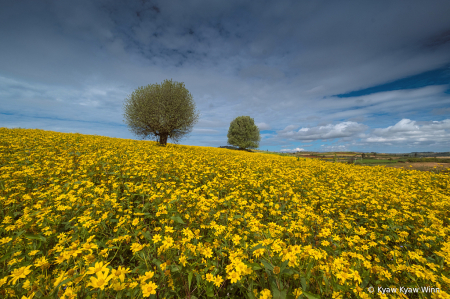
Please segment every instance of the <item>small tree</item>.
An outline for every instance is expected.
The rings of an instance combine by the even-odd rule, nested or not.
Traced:
[[[176,141],[184,135],[190,132],[192,126],[199,116],[194,114],[194,104],[192,100],[192,96],[185,87],[183,83],[174,82],[166,80],[161,85],[155,84],[139,88],[133,92],[131,96],[125,104],[125,116],[127,124],[131,127],[131,131],[138,135],[143,136],[142,139],[152,134],[159,137],[159,141],[160,145],[166,145],[169,137]]]
[[[260,135],[258,127],[254,124],[254,120],[248,116],[241,116],[234,119],[230,124],[227,136],[228,138],[228,144],[236,146],[240,149],[257,148],[259,147]]]

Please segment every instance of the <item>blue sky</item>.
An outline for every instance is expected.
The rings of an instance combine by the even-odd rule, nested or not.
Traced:
[[[165,79],[183,83],[192,95],[200,116],[191,133],[180,140],[179,144],[216,147],[227,145],[227,134],[230,123],[235,117],[247,115],[253,118],[261,133],[260,149],[283,152],[308,151],[351,151],[393,153],[421,151],[445,152],[450,150],[450,1],[384,1],[203,1],[199,0],[169,1],[26,1],[3,1],[0,19],[0,127],[17,127],[140,140],[124,122],[123,102],[137,87],[162,83]]]

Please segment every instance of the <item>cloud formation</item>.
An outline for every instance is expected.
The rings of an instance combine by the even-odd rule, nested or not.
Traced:
[[[165,79],[183,82],[193,97],[200,115],[199,121],[182,144],[214,147],[226,145],[229,125],[234,118],[245,115],[252,117],[261,131],[260,148],[275,151],[322,150],[376,151],[381,152],[448,151],[450,108],[450,1],[434,1],[432,5],[419,0],[358,2],[350,1],[281,1],[260,3],[238,0],[212,2],[204,0],[166,1],[35,1],[8,1],[0,11],[0,99],[0,123],[6,127],[36,128],[64,132],[76,132],[131,139],[140,139],[130,132],[123,119],[123,102],[137,87],[162,83]]]

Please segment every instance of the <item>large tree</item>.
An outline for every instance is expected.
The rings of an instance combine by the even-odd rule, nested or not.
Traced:
[[[195,115],[195,104],[193,103],[192,96],[185,87],[183,83],[174,82],[166,80],[161,85],[157,84],[149,85],[136,89],[125,103],[125,116],[127,124],[131,127],[131,131],[137,135],[144,136],[141,138],[159,136],[159,143],[166,146],[168,137],[177,141],[184,135],[190,132],[199,115]]]
[[[240,149],[257,148],[259,147],[260,136],[258,127],[254,124],[254,120],[248,116],[240,116],[231,121],[227,136],[228,138],[228,144],[236,146]]]

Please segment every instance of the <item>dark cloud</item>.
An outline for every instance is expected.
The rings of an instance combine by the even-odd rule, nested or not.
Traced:
[[[65,132],[80,132],[114,137],[133,138],[123,121],[122,102],[138,87],[162,82],[166,79],[182,82],[191,93],[202,116],[185,143],[206,146],[224,145],[229,124],[236,116],[247,115],[253,117],[261,131],[261,147],[267,146],[274,150],[329,149],[382,150],[397,143],[406,150],[415,147],[419,151],[448,151],[448,120],[450,100],[450,1],[433,1],[433,5],[422,1],[259,1],[203,1],[199,0],[171,1],[5,1],[0,12],[0,99],[0,120],[4,126],[36,127]]]

